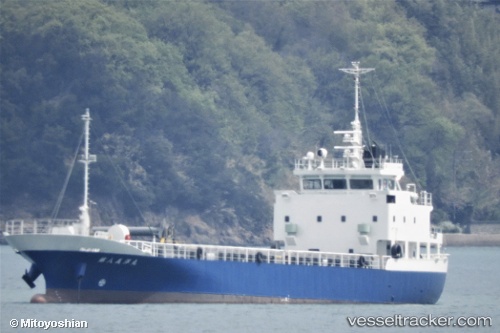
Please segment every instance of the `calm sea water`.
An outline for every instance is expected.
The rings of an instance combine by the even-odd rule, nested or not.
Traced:
[[[215,332],[271,332],[275,333],[314,332],[500,332],[500,248],[448,248],[447,252],[451,253],[449,272],[444,292],[437,305],[370,305],[348,304],[318,305],[294,305],[286,304],[264,305],[194,304],[150,304],[128,305],[60,304],[30,304],[29,300],[33,294],[45,292],[43,278],[37,279],[37,287],[31,291],[20,278],[24,271],[29,265],[23,258],[13,252],[10,247],[0,246],[1,269],[0,274],[1,285],[0,296],[0,332],[43,332],[41,328],[25,329],[12,329],[8,323],[12,319],[62,320],[66,319],[84,320],[88,322],[89,329],[49,329],[49,331],[70,332],[118,332],[122,333],[141,332]],[[492,318],[492,327],[472,327],[468,328],[448,327],[350,327],[346,318],[354,316],[396,316],[452,316],[456,317],[487,316]]]

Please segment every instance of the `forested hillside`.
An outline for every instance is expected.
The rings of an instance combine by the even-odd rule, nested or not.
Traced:
[[[0,10],[0,190],[1,218],[51,216],[82,133],[81,115],[88,106],[93,119],[91,147],[99,162],[92,165],[90,186],[94,220],[98,223],[159,224],[174,223],[180,240],[264,244],[271,238],[273,189],[296,186],[291,172],[294,159],[317,147],[333,148],[332,129],[346,128],[352,118],[353,78],[337,70],[356,60],[377,70],[362,77],[363,121],[371,139],[387,144],[387,150],[405,159],[407,177],[434,194],[434,222],[449,220],[464,225],[472,221],[500,221],[500,34],[499,13],[478,1],[233,1],[13,1],[2,0]],[[81,165],[76,165],[58,217],[76,217],[81,200]]]

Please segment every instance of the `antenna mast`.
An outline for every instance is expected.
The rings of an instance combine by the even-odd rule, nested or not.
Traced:
[[[89,164],[97,161],[96,155],[89,154],[89,144],[90,122],[91,120],[89,110],[87,107],[85,114],[80,117],[84,122],[84,138],[85,142],[84,147],[84,151],[79,162],[84,163],[84,193],[83,204],[80,208],[81,213],[80,218],[81,225],[81,229],[79,233],[82,235],[89,235],[90,227],[90,220],[88,200],[89,171]]]
[[[334,134],[339,134],[343,135],[343,143],[348,144],[343,146],[335,146],[334,149],[339,149],[344,150],[344,157],[348,163],[349,167],[356,169],[364,168],[363,153],[363,145],[361,124],[359,120],[359,77],[360,75],[374,70],[374,68],[359,68],[359,62],[352,62],[353,68],[342,68],[340,70],[346,73],[354,75],[355,79],[355,102],[354,107],[355,113],[355,117],[351,124],[351,130],[343,131],[334,131]]]
[[[359,78],[360,74],[364,74],[374,70],[374,68],[359,68],[360,61],[356,62],[350,62],[353,66],[353,68],[344,68],[338,69],[346,73],[351,74],[355,76],[355,104],[354,108],[355,112],[355,122],[359,122]]]

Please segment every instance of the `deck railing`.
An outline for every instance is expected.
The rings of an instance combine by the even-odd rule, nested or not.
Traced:
[[[181,259],[215,260],[243,262],[267,263],[295,265],[322,266],[350,267],[379,269],[383,269],[390,256],[384,256],[364,254],[331,253],[327,252],[282,250],[276,249],[223,246],[162,243],[129,240],[124,242],[146,253],[159,257]]]
[[[432,206],[432,193],[430,193],[426,191],[421,191],[419,197],[419,204],[421,205],[428,206]]]
[[[69,226],[79,222],[79,220],[71,219],[32,219],[28,220],[20,219],[16,219],[12,220],[4,221],[4,227],[1,229],[11,235],[26,234],[45,234],[50,233],[53,227],[58,227]]]
[[[345,158],[329,158],[325,159],[315,158],[310,160],[306,159],[296,159],[294,165],[295,163],[295,169],[302,170],[312,170],[320,168],[325,169],[337,169],[352,168],[352,160]],[[365,162],[367,162],[365,166],[366,168],[385,169],[393,169],[402,170],[403,166],[401,159],[390,157],[392,158],[386,158],[370,159]]]

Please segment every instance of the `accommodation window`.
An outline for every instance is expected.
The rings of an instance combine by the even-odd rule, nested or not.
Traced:
[[[317,222],[322,222],[322,216],[317,216]]]
[[[346,222],[346,217],[347,216],[343,215],[341,217],[341,222]]]
[[[386,202],[389,203],[396,203],[396,196],[394,195],[387,195]]]
[[[285,216],[284,219],[285,222],[290,222],[290,217],[289,216]]]
[[[372,222],[377,222],[378,220],[378,216],[374,215],[373,217],[372,215]]]

